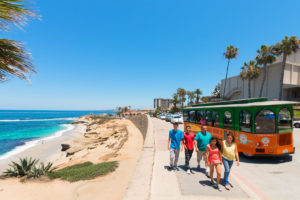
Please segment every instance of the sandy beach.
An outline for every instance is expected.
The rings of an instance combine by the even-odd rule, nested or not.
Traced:
[[[0,173],[2,173],[6,168],[7,170],[8,164],[12,161],[18,161],[20,157],[21,158],[28,157],[37,158],[41,160],[39,161],[46,162],[52,162],[60,157],[62,153],[61,150],[61,143],[70,140],[83,134],[84,134],[86,127],[84,124],[79,124],[70,126],[75,126],[72,129],[63,133],[62,136],[58,137],[48,140],[43,140],[39,141],[39,143],[34,146],[27,149],[8,158],[1,160],[0,161]]]
[[[19,179],[11,178],[0,180],[0,199],[29,200],[38,200],[43,199],[47,200],[58,199],[70,200],[79,199],[103,199],[107,200],[112,199],[122,199],[141,153],[143,144],[143,136],[137,127],[129,120],[113,120],[101,126],[92,125],[96,127],[88,132],[86,130],[87,126],[82,124],[76,125],[76,128],[60,137],[43,143],[30,148],[10,159],[16,159],[23,156],[38,158],[42,161],[53,161],[55,166],[63,167],[78,163],[89,161],[95,163],[99,163],[105,161],[119,161],[119,167],[113,172],[105,176],[99,177],[92,180],[74,182],[72,183],[56,179],[51,181],[31,180],[21,183]],[[99,130],[102,134],[107,135],[112,134],[104,141],[95,146],[95,142],[92,149],[89,142],[92,138],[95,130]],[[66,152],[61,152],[61,143],[68,143],[74,145],[69,150],[76,152],[73,156],[66,157]],[[2,169],[6,168],[8,160],[5,160],[0,163]],[[84,148],[79,148],[82,143]],[[115,131],[111,132],[112,126]],[[88,129],[94,128],[91,125]]]

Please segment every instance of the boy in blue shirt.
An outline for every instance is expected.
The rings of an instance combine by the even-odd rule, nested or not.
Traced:
[[[169,131],[168,149],[169,151],[170,149],[170,165],[169,170],[176,169],[177,169],[177,165],[179,156],[180,150],[182,151],[183,144],[183,140],[184,136],[182,131],[180,130],[178,130],[178,123],[174,123],[173,125],[173,129]]]

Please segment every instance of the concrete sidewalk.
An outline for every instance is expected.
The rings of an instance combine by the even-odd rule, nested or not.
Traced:
[[[154,127],[153,127],[155,142],[155,152],[151,188],[150,199],[156,200],[191,199],[209,199],[213,200],[220,199],[258,199],[249,195],[231,175],[230,180],[231,183],[234,187],[228,192],[222,185],[221,187],[223,191],[221,192],[212,187],[208,184],[209,180],[204,173],[195,169],[197,165],[196,158],[196,153],[194,153],[191,162],[193,174],[189,175],[186,173],[184,165],[184,152],[180,152],[179,167],[179,171],[168,171],[167,168],[169,164],[169,152],[167,149],[168,133],[171,128],[172,130],[172,124],[156,118],[151,118]],[[182,124],[179,128],[183,130]],[[202,161],[201,165],[204,166],[204,162]]]
[[[148,127],[148,131],[144,147],[143,152],[130,182],[126,193],[123,199],[135,199],[139,200],[150,199],[154,200],[193,199],[209,200],[238,199],[261,199],[250,190],[240,181],[234,177],[234,173],[231,174],[230,179],[231,184],[234,186],[230,191],[226,191],[222,185],[221,187],[223,191],[221,192],[215,189],[208,184],[209,180],[202,171],[199,171],[194,168],[197,164],[196,159],[196,153],[194,153],[191,162],[193,174],[189,175],[185,172],[184,163],[184,152],[180,152],[179,167],[179,171],[168,171],[167,168],[169,164],[169,152],[167,149],[168,133],[171,128],[172,130],[172,124],[156,118],[148,118],[149,122]],[[179,128],[183,130],[182,124]],[[201,165],[204,166],[204,162],[202,161]]]

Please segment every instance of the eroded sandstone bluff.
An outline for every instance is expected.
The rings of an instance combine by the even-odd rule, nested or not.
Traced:
[[[61,144],[62,148],[61,150],[65,153],[65,159],[70,160],[68,161],[81,159],[86,160],[97,162],[100,160],[104,160],[116,155],[117,151],[123,146],[128,137],[128,131],[127,129],[128,121],[126,120],[115,119],[107,117],[102,116],[88,115],[89,116],[84,116],[75,121],[74,124],[86,124],[86,130],[84,134],[72,140],[65,142]],[[95,153],[98,155],[97,158],[88,156]]]

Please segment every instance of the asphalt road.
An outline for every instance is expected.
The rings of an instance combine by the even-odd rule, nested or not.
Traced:
[[[241,165],[234,168],[235,175],[258,195],[259,195],[261,199],[277,200],[288,199],[300,199],[300,188],[299,190],[300,182],[300,129],[294,128],[294,145],[296,150],[295,154],[279,158],[267,157],[254,158],[250,159],[240,156],[241,160]]]
[[[295,154],[279,158],[269,157],[251,158],[253,159],[246,158],[240,155],[241,165],[238,167],[234,164],[230,179],[235,187],[231,190],[229,194],[225,190],[219,194],[208,187],[204,187],[202,183],[206,181],[205,176],[195,170],[195,174],[191,175],[186,175],[183,166],[177,173],[177,178],[178,184],[182,197],[186,195],[200,196],[223,197],[227,199],[260,199],[267,200],[300,199],[300,188],[299,190],[300,182],[300,129],[294,129],[294,143],[296,150]],[[157,133],[155,141],[157,150],[164,152],[166,151],[168,130],[173,126],[169,123],[158,119],[153,119],[153,126]],[[180,156],[179,165],[183,165],[184,163],[183,151]],[[192,165],[196,165],[196,156],[194,153],[191,163]],[[168,165],[168,160],[166,160],[164,164]],[[182,130],[183,126],[178,127]]]

